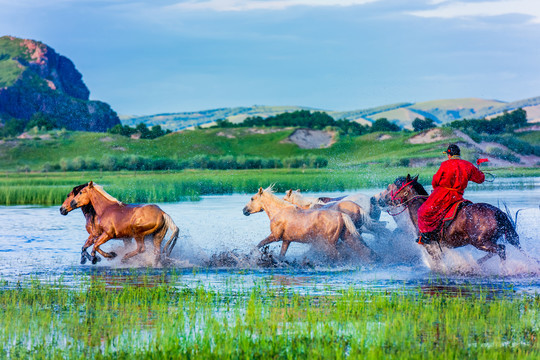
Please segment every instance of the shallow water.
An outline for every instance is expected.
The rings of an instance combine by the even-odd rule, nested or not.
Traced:
[[[135,282],[144,275],[176,282],[179,286],[186,287],[235,288],[244,289],[262,283],[272,286],[290,288],[310,293],[325,292],[353,287],[366,287],[379,290],[418,289],[428,292],[453,292],[465,285],[488,288],[498,291],[511,289],[519,293],[540,293],[540,265],[535,259],[540,260],[540,177],[525,182],[501,179],[486,187],[493,190],[482,190],[482,186],[476,186],[467,192],[465,197],[475,202],[485,202],[495,205],[506,203],[513,214],[519,209],[518,230],[523,248],[529,257],[525,256],[507,244],[508,260],[503,266],[496,256],[480,267],[474,262],[484,254],[469,246],[453,250],[446,250],[442,267],[436,271],[429,269],[422,249],[411,239],[396,239],[390,243],[377,242],[370,234],[363,238],[383,258],[379,263],[366,265],[360,263],[332,264],[324,263],[308,245],[292,243],[286,256],[287,262],[276,268],[263,268],[256,265],[256,261],[245,261],[232,268],[210,268],[206,265],[213,255],[233,253],[246,260],[255,245],[269,234],[269,220],[264,212],[247,217],[242,214],[242,209],[249,200],[250,194],[238,194],[226,196],[207,196],[198,202],[190,202],[159,204],[174,220],[180,229],[180,236],[172,255],[173,263],[165,268],[151,268],[151,249],[124,265],[119,259],[125,252],[122,241],[113,240],[103,246],[104,251],[116,251],[120,256],[112,261],[104,260],[96,265],[79,265],[80,249],[87,236],[84,217],[79,209],[66,216],[60,215],[58,207],[17,206],[13,207],[0,207],[0,279],[5,281],[4,287],[34,278],[44,281],[54,281],[61,277],[65,283],[75,286],[97,275],[116,286],[125,281]],[[382,213],[381,220],[388,222],[388,229],[395,229],[395,222],[388,214]],[[269,251],[275,254],[279,252],[279,243],[270,246]],[[370,195],[380,192],[382,188],[360,191]],[[321,195],[340,196],[344,193],[326,193]]]

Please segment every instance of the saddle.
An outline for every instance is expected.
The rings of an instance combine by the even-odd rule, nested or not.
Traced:
[[[442,220],[439,233],[440,233],[440,238],[442,238],[444,233],[453,221],[459,212],[460,211],[465,207],[471,204],[472,204],[472,202],[464,199],[457,202],[451,205],[446,212]]]
[[[445,232],[449,226],[453,221],[461,209],[473,203],[472,202],[464,199],[453,204],[448,207],[442,220],[441,223],[437,229],[431,232],[422,234],[419,238],[417,242],[422,245],[425,244],[429,244],[433,242],[437,242],[442,251],[441,247],[440,242],[444,237]]]

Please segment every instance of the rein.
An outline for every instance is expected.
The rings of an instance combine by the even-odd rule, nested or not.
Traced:
[[[401,186],[396,192],[391,191],[391,200],[394,201],[398,193],[399,193],[406,187],[414,182],[415,181],[414,179],[410,181]]]
[[[429,196],[425,195],[417,195],[403,202],[398,205],[393,205],[392,208],[396,208],[401,206],[404,206],[404,207],[403,210],[402,210],[397,213],[390,213],[390,211],[388,211],[388,214],[394,217],[401,214],[402,213],[406,210],[407,210],[409,206],[408,203],[419,198],[426,198]],[[405,206],[404,205],[408,204]]]
[[[399,215],[408,209],[409,205],[408,203],[420,198],[428,198],[428,196],[426,195],[416,195],[411,198],[405,201],[404,202],[401,198],[401,203],[398,205],[392,205],[392,208],[396,208],[402,206],[404,206],[402,210],[396,213],[392,213],[389,211],[386,212],[391,216],[395,217],[395,216]],[[404,186],[403,186],[397,191],[392,196],[392,200],[394,200],[396,195],[402,190],[403,190]],[[410,184],[410,182],[406,184],[406,185]]]

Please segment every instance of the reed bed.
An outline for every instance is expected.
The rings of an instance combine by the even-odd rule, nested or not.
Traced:
[[[289,288],[272,286],[264,280],[246,289],[234,282],[219,291],[204,287],[188,288],[183,286],[181,277],[173,281],[163,276],[149,276],[136,283],[97,275],[74,289],[59,282],[47,284],[36,281],[11,286],[4,284],[0,291],[0,357],[31,359],[77,358],[122,359],[189,358],[258,359],[278,358],[305,359],[392,359],[455,358],[498,359],[505,358],[536,359],[540,357],[539,333],[540,296],[495,295],[484,289],[465,289],[447,294],[443,292],[433,293],[424,289],[405,289],[401,291],[382,291],[353,289],[308,295]]]
[[[104,172],[24,173],[0,173],[0,205],[60,205],[71,189],[75,186],[92,180],[104,186],[105,190],[122,201],[130,203],[173,202],[188,200],[197,200],[204,195],[240,193],[255,193],[259,187],[274,184],[276,191],[283,192],[291,188],[315,192],[346,191],[370,188],[384,188],[398,176],[404,176],[414,170],[414,174],[420,174],[420,181],[427,186],[431,181],[431,177],[436,170],[431,168],[413,169],[405,167],[391,167],[374,165],[350,169],[285,169],[243,170],[192,170],[152,172],[138,172],[132,171]],[[512,176],[512,171],[497,171],[497,176]],[[481,189],[489,189],[490,184],[484,183]],[[521,180],[516,178],[515,183],[509,186],[515,187]]]

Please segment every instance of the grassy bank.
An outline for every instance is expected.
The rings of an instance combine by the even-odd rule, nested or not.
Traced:
[[[265,187],[275,183],[275,191],[282,192],[292,188],[315,192],[332,191],[345,191],[369,188],[384,188],[397,177],[412,172],[420,175],[420,182],[427,186],[437,168],[422,168],[412,169],[404,167],[366,166],[350,169],[285,169],[251,170],[186,170],[174,172],[77,172],[55,173],[0,173],[0,205],[60,205],[73,187],[91,180],[103,186],[107,192],[127,203],[174,202],[186,200],[198,200],[201,195],[244,193],[255,193],[260,186]],[[511,169],[498,169],[496,173],[498,177],[523,176],[540,176],[540,169],[521,169],[517,174]],[[488,190],[490,185],[481,185]]]
[[[137,285],[125,285],[125,278],[118,279],[118,283],[98,276],[74,291],[60,284],[48,285],[35,282],[0,291],[0,356],[14,359],[93,358],[114,359],[199,358],[258,358],[342,359],[351,358],[374,359],[432,358],[437,359],[462,358],[489,359],[504,358],[536,359],[540,356],[539,327],[540,297],[493,295],[486,291],[465,289],[449,294],[427,290],[382,292],[371,290],[354,290],[340,291],[336,294],[304,295],[287,288],[275,288],[262,283],[247,291],[231,283],[230,288],[217,291],[200,287],[194,290],[169,285],[165,278],[148,278]]]

